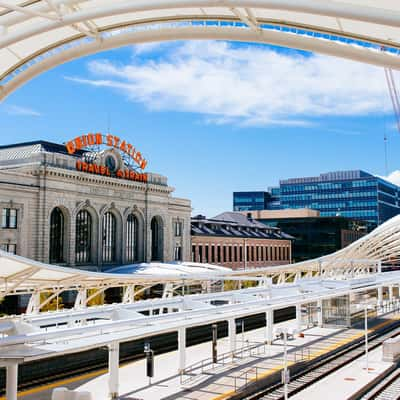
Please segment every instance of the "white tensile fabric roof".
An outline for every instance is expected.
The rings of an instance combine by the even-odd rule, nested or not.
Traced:
[[[300,277],[304,274],[317,272],[324,276],[335,276],[342,277],[351,276],[356,272],[364,273],[375,267],[381,262],[388,265],[399,265],[400,257],[400,215],[387,221],[372,232],[343,249],[335,253],[316,259],[293,264],[233,271],[227,268],[215,265],[188,262],[167,264],[163,263],[156,263],[129,265],[114,268],[113,272],[105,273],[88,272],[84,270],[50,265],[0,251],[0,298],[7,295],[38,292],[42,291],[73,290],[108,287],[118,287],[132,285],[155,285],[159,283],[175,282],[214,281],[225,279],[236,279],[252,277],[273,277],[282,274],[291,274]]]
[[[0,0],[0,100],[20,86],[42,72],[67,61],[104,50],[133,43],[185,39],[218,39],[268,43],[318,52],[383,66],[400,68],[398,53],[400,46],[400,4],[397,0],[189,0],[6,0]]]

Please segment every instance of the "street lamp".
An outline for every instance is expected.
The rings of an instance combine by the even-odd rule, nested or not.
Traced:
[[[363,303],[365,304],[358,304],[357,307],[359,309],[363,309],[364,311],[364,325],[365,333],[364,331],[365,339],[365,352],[366,368],[367,374],[369,371],[369,364],[368,345],[368,310],[372,310],[373,306],[367,303]]]

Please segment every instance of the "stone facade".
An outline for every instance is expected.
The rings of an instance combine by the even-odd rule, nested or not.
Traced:
[[[101,176],[79,171],[75,169],[76,157],[62,151],[63,146],[45,142],[34,142],[26,144],[0,147],[0,209],[17,209],[18,223],[16,229],[4,227],[0,230],[0,244],[4,249],[7,244],[16,244],[16,253],[25,257],[48,263],[50,251],[50,225],[51,215],[55,207],[62,211],[63,219],[63,228],[62,265],[98,270],[103,270],[110,266],[103,263],[102,254],[103,216],[109,211],[116,220],[115,259],[111,265],[126,264],[127,219],[130,214],[134,215],[137,222],[137,250],[135,262],[150,262],[153,258],[151,220],[157,221],[157,248],[160,253],[158,259],[164,262],[174,261],[176,247],[180,247],[179,255],[182,261],[190,260],[191,255],[190,238],[190,220],[191,206],[190,201],[172,197],[173,188],[169,187],[165,177],[155,174],[148,174],[148,183],[137,182],[106,176]],[[76,228],[77,214],[82,210],[87,210],[91,218],[91,260],[89,265],[76,265]],[[179,236],[175,236],[174,225],[179,222],[182,227]]]

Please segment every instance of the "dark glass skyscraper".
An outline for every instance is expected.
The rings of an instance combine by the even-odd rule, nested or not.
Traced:
[[[235,211],[258,210],[262,210],[266,209],[271,200],[271,196],[270,193],[262,191],[255,191],[251,192],[233,192],[233,210]]]
[[[275,208],[285,209],[290,208],[308,208],[319,210],[322,216],[340,216],[354,218],[366,221],[373,225],[378,225],[390,218],[400,213],[400,187],[388,182],[383,179],[360,170],[353,171],[342,171],[325,173],[315,177],[307,177],[282,180],[279,187],[271,189],[270,198],[275,197]],[[245,209],[239,209],[235,199],[236,192],[234,196],[234,210],[243,211]],[[271,204],[266,204],[265,209],[272,209]]]

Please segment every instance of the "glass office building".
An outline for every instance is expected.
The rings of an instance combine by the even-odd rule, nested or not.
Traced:
[[[353,171],[342,171],[325,173],[315,177],[292,178],[280,181],[280,187],[270,189],[269,198],[275,198],[274,207],[282,209],[310,208],[320,211],[321,216],[339,216],[353,218],[365,221],[373,225],[378,225],[400,213],[400,187],[388,182],[383,179],[360,170]],[[234,196],[234,210],[240,211],[251,210],[258,210],[258,208],[239,209],[235,199],[236,192]],[[272,209],[271,203],[267,203],[264,209]]]
[[[275,218],[271,216],[270,218],[257,218],[257,222],[262,222],[268,226],[275,227],[280,229],[294,238],[293,245],[293,262],[299,262],[320,257],[329,254],[331,254],[347,246],[365,235],[368,231],[365,226],[365,222],[343,217],[299,217],[287,217],[281,216]]]
[[[269,188],[268,191],[238,192],[233,192],[233,211],[240,211],[263,210],[274,210],[281,209],[280,198],[280,187],[276,187],[272,188]]]
[[[267,209],[268,205],[271,201],[271,194],[267,192],[263,191],[254,191],[250,192],[233,192],[233,210],[236,211],[259,210]]]

